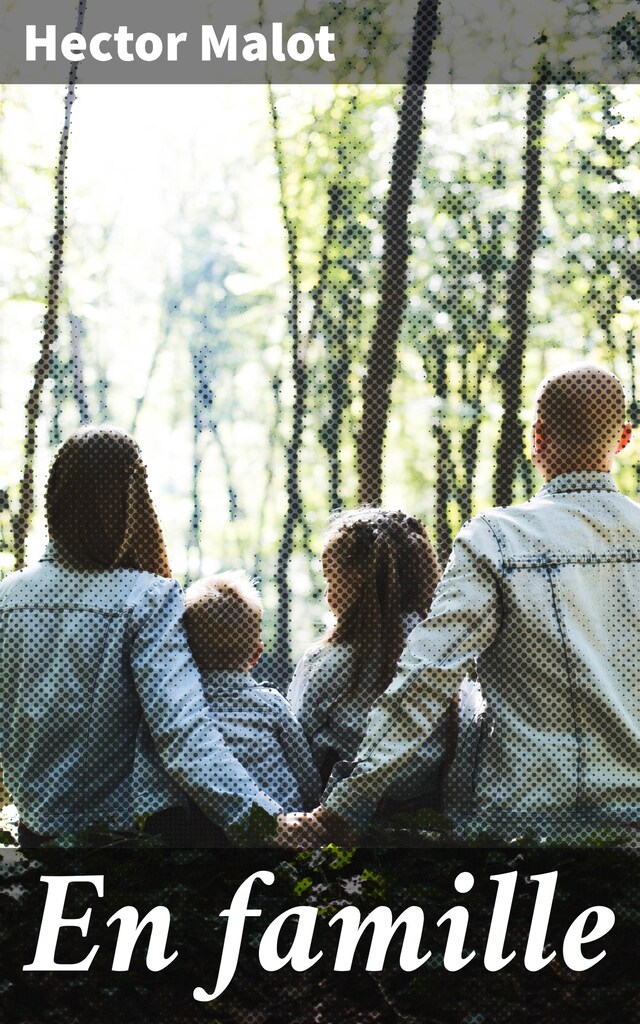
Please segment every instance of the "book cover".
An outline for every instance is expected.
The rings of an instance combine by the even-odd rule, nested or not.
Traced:
[[[637,426],[636,343],[638,324],[638,4],[398,1],[394,2],[202,2],[23,0],[2,5],[0,122],[3,213],[0,558],[3,575],[38,561],[46,542],[45,481],[55,450],[78,426],[112,424],[139,442],[173,572],[182,585],[223,570],[246,570],[262,597],[264,652],[252,675],[285,694],[296,664],[331,626],[322,570],[323,539],[331,513],[365,504],[401,510],[423,522],[442,567],[463,524],[478,512],[530,498],[541,485],[527,454],[534,396],[541,378],[576,362],[596,363],[621,378],[633,427]],[[517,831],[453,834],[444,800],[394,807],[361,847],[335,841],[310,852],[267,848],[268,819],[257,814],[254,831],[231,849],[173,849],[106,831],[90,849],[54,840],[38,850],[16,847],[16,811],[5,789],[0,854],[0,1019],[21,1024],[96,1020],[185,1022],[451,1022],[635,1020],[637,987],[632,966],[638,923],[635,820],[625,822],[624,836],[603,821],[582,833],[548,837],[533,815]],[[637,450],[632,442],[616,463],[615,480],[622,493],[638,499]],[[622,643],[624,609],[612,619],[610,643]]]

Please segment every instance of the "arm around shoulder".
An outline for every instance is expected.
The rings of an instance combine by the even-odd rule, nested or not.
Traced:
[[[147,724],[165,769],[185,792],[189,794],[205,813],[224,828],[246,821],[254,803],[275,815],[281,808],[261,791],[224,742],[216,726],[215,719],[204,698],[198,670],[191,655],[182,622],[184,608],[181,590],[177,582],[156,577],[141,595],[133,611],[131,655],[131,664],[135,685]]]
[[[351,776],[337,783],[323,802],[326,807],[361,829],[366,826],[379,801],[391,785],[404,777],[410,779],[417,750],[421,752],[420,764],[425,765],[425,751],[435,766],[445,753],[445,731],[443,727],[450,701],[474,661],[494,640],[501,623],[500,554],[493,531],[481,516],[464,526],[456,539],[448,565],[436,592],[429,616],[415,628],[410,636],[393,681],[375,703],[369,717],[366,734],[356,756],[357,766]]]

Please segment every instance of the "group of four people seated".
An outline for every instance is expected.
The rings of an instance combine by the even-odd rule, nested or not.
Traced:
[[[225,573],[196,582],[183,595],[171,572],[138,445],[114,427],[83,428],[62,444],[51,468],[45,497],[50,542],[41,561],[0,583],[0,758],[6,787],[18,810],[22,846],[102,841],[105,832],[128,837],[142,830],[170,846],[221,846],[245,842],[255,806],[277,819],[274,844],[297,847],[363,840],[380,807],[438,806],[461,825],[505,838],[528,832],[580,841],[595,827],[631,829],[640,822],[640,586],[640,506],[618,493],[611,475],[613,457],[630,441],[623,388],[616,376],[596,366],[579,366],[545,378],[537,393],[532,434],[532,459],[546,483],[530,502],[479,514],[461,529],[442,577],[424,525],[407,514],[367,508],[340,514],[330,524],[322,556],[327,601],[335,620],[325,637],[307,652],[296,670],[287,698],[250,674],[262,653],[260,598],[244,573]]]

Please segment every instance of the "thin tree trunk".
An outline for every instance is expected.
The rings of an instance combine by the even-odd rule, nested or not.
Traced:
[[[445,339],[441,339],[439,344],[437,340],[435,356],[436,369],[435,392],[440,404],[440,409],[434,420],[433,431],[436,442],[436,543],[438,559],[442,565],[446,564],[452,546],[452,533],[448,518],[449,504],[452,493],[454,470],[452,459],[451,440],[446,423],[446,411],[449,395],[447,376],[447,352]]]
[[[284,679],[288,673],[290,657],[290,597],[288,575],[289,565],[292,553],[295,528],[302,514],[301,501],[299,491],[299,459],[303,432],[307,375],[300,329],[300,287],[298,259],[298,244],[296,228],[289,211],[284,185],[284,160],[280,138],[278,114],[272,87],[268,84],[268,93],[280,194],[280,203],[287,241],[290,282],[290,303],[288,315],[289,330],[292,342],[292,371],[294,390],[293,416],[291,436],[286,451],[286,509],[276,567],[277,613],[275,653],[278,676]]]
[[[468,428],[462,430],[462,460],[464,468],[464,479],[460,502],[461,522],[465,522],[470,519],[473,512],[473,501],[474,485],[479,453],[480,429],[483,416],[481,394],[482,384],[487,375],[494,344],[490,319],[496,296],[496,285],[495,276],[498,259],[492,269],[488,269],[483,275],[485,293],[479,325],[479,336],[485,339],[482,355],[476,352],[476,367],[473,394],[465,393],[462,400],[473,408],[473,419]]]
[[[363,233],[368,231],[360,222],[360,190],[352,184],[353,169],[357,166],[357,148],[352,145],[349,120],[356,114],[358,106],[358,91],[351,95],[348,109],[341,122],[338,150],[340,181],[344,183],[336,195],[336,201],[340,203],[340,250],[342,266],[348,268],[349,280],[336,291],[336,314],[334,318],[326,316],[325,334],[328,358],[330,407],[328,417],[321,431],[321,441],[327,453],[329,472],[329,506],[332,511],[341,510],[344,506],[340,457],[340,445],[344,419],[350,400],[350,375],[353,347],[360,343],[362,322],[364,278],[360,271],[358,258],[361,254]],[[370,248],[367,244],[367,256]]]
[[[218,451],[222,462],[225,475],[229,507],[229,517],[230,521],[234,521],[240,516],[240,512],[238,494],[234,485],[234,479],[232,463],[223,441],[217,422],[215,421],[211,412],[209,412],[206,417],[205,423],[211,434],[218,448]]]
[[[335,229],[339,208],[339,187],[334,185],[329,187],[327,225],[319,263],[317,283],[312,293],[313,307],[308,333],[303,337],[300,324],[300,274],[298,260],[298,244],[296,228],[289,211],[284,185],[284,160],[279,133],[278,114],[272,89],[269,84],[269,100],[273,130],[274,146],[279,181],[281,210],[287,238],[291,294],[288,319],[292,345],[292,373],[294,389],[293,415],[291,435],[286,451],[286,489],[287,503],[276,567],[276,584],[278,604],[276,632],[276,663],[283,680],[288,672],[290,649],[290,596],[288,575],[296,527],[302,526],[304,547],[311,556],[310,533],[305,519],[299,475],[308,382],[307,351],[322,321],[323,304],[330,262],[330,249],[335,236]]]
[[[528,298],[532,280],[532,266],[540,225],[540,197],[542,173],[542,153],[541,140],[545,115],[546,89],[543,81],[530,85],[527,105],[524,159],[524,190],[517,235],[517,249],[507,284],[506,314],[509,340],[499,368],[499,375],[502,392],[503,414],[496,458],[495,504],[505,506],[513,502],[516,473],[523,460],[523,429],[520,417],[522,402],[523,368],[528,332]]]
[[[84,375],[84,363],[82,351],[82,341],[85,335],[84,325],[81,319],[73,314],[69,314],[69,320],[71,335],[71,363],[73,382],[73,391],[74,399],[78,409],[81,425],[90,424],[91,420]]]
[[[273,426],[269,434],[268,454],[265,469],[265,483],[261,501],[258,502],[258,516],[253,573],[258,579],[262,579],[262,553],[265,547],[265,534],[266,514],[271,502],[271,493],[275,477],[275,456],[278,437],[278,427],[282,418],[282,405],[280,396],[281,380],[277,375],[270,383],[274,401],[274,415]]]
[[[349,342],[348,333],[350,296],[345,292],[340,295],[341,315],[340,322],[332,339],[331,375],[330,382],[331,408],[329,421],[325,433],[326,448],[329,460],[330,472],[330,507],[333,512],[343,508],[341,493],[340,443],[342,424],[349,397],[348,380],[350,365]]]
[[[186,549],[186,581],[187,585],[201,575],[202,554],[201,541],[201,508],[199,484],[202,463],[201,442],[203,430],[203,423],[198,372],[199,361],[197,349],[192,341],[190,348],[190,353],[195,383],[193,397],[192,415],[193,431],[192,439],[193,443],[192,487],[191,500],[191,514]],[[195,558],[195,569],[193,563]]]
[[[383,247],[379,301],[363,385],[363,408],[361,426],[357,443],[357,463],[359,483],[359,499],[361,503],[380,504],[382,497],[382,466],[384,442],[391,399],[391,390],[397,362],[397,346],[406,304],[410,247],[410,235],[408,219],[419,155],[423,120],[422,111],[433,46],[439,29],[438,0],[419,0],[415,19],[405,87],[402,96],[397,137],[393,153],[390,179],[383,224]]]
[[[65,386],[66,370],[60,358],[57,350],[52,350],[49,367],[49,376],[52,382],[52,410],[49,422],[48,441],[50,447],[56,447],[62,442],[61,427],[62,409],[65,396]]]
[[[65,174],[70,133],[72,108],[75,97],[78,64],[71,62],[65,101],[64,118],[60,141],[56,179],[54,231],[51,244],[52,254],[48,279],[47,301],[40,355],[35,365],[33,383],[26,402],[26,428],[23,470],[19,495],[18,510],[13,522],[14,555],[16,568],[24,567],[26,542],[34,505],[34,467],[38,418],[40,414],[43,389],[50,372],[52,354],[58,334],[58,313],[65,232]],[[87,0],[79,0],[77,10],[76,33],[82,33]]]

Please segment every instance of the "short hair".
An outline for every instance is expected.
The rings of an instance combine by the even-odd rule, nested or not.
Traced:
[[[194,659],[201,669],[210,670],[244,669],[255,656],[261,637],[261,628],[263,608],[259,594],[247,574],[241,570],[225,572],[196,581],[186,590],[184,623]]]
[[[536,417],[547,427],[549,440],[558,451],[562,459],[588,468],[589,464],[596,461],[619,439],[625,420],[625,394],[620,380],[612,373],[594,365],[581,365],[550,375],[541,383],[536,399]]]

